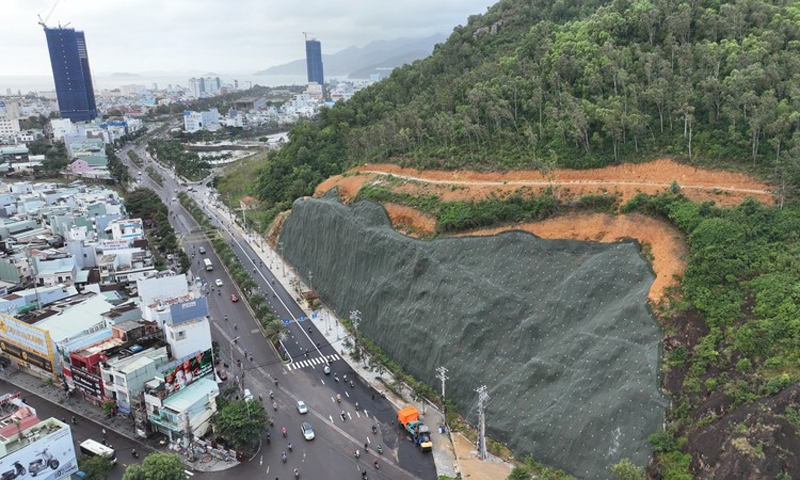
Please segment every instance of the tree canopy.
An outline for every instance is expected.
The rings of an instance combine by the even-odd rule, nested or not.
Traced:
[[[132,465],[127,468],[122,478],[124,480],[185,480],[186,477],[185,468],[178,455],[170,453],[155,452],[148,455],[141,464]]]
[[[466,26],[459,26],[428,58],[394,70],[390,77],[323,112],[315,122],[298,124],[290,133],[291,143],[273,156],[259,176],[257,193],[267,206],[287,205],[296,197],[309,194],[322,179],[365,161],[386,161],[424,168],[508,169],[565,167],[584,168],[667,155],[691,161],[732,160],[791,183],[800,179],[800,94],[795,87],[800,74],[800,18],[792,2],[684,0],[544,1],[501,0],[482,15],[471,16]]]
[[[238,399],[234,400],[225,400],[218,397],[220,408],[214,420],[215,431],[230,442],[237,449],[249,449],[253,447],[266,429],[268,421],[268,415],[261,403],[251,400]]]

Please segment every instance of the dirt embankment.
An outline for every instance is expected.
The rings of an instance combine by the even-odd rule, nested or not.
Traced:
[[[764,204],[774,204],[776,197],[769,187],[744,174],[696,168],[667,159],[662,159],[642,164],[629,164],[589,170],[574,170],[558,169],[545,174],[538,171],[516,171],[500,173],[490,173],[467,171],[435,171],[404,168],[391,164],[365,164],[342,176],[331,177],[317,187],[316,196],[336,187],[343,201],[350,201],[363,185],[385,179],[387,175],[403,181],[390,183],[392,190],[414,194],[438,195],[444,201],[479,199],[517,191],[523,187],[536,194],[550,188],[563,200],[587,194],[614,194],[624,203],[639,193],[654,194],[668,190],[676,181],[683,194],[694,201],[713,201],[722,206],[736,205],[749,196]],[[588,214],[562,216],[535,223],[511,225],[473,232],[469,234],[490,234],[513,229],[529,231],[543,238],[612,242],[627,239],[638,239],[650,260],[657,277],[648,295],[653,302],[660,301],[668,287],[677,283],[686,266],[686,249],[682,235],[670,224],[639,215],[624,215]],[[412,208],[388,203],[386,208],[395,228],[409,235],[426,236],[435,232],[436,220]]]

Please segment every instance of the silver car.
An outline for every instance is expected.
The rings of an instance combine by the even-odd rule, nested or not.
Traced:
[[[308,422],[303,422],[301,425],[301,429],[305,440],[310,441],[314,439],[315,438],[315,434],[313,429],[310,423]]]

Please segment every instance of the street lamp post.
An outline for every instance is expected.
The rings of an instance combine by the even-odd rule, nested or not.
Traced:
[[[360,316],[361,312],[358,310],[352,310],[350,313],[350,317],[354,327],[354,350],[356,353],[356,359],[359,355],[358,342],[358,326],[361,319]]]
[[[309,288],[312,293],[314,291],[312,281],[313,277],[313,273],[310,271],[308,272],[309,282]]]
[[[284,246],[283,242],[279,242],[279,246],[282,264],[283,275],[285,278],[285,267],[284,250]]]
[[[239,377],[235,375],[235,366],[236,364],[235,359],[233,353],[233,346],[236,341],[241,337],[237,336],[229,341],[230,351],[230,358],[231,364],[230,368],[232,369],[232,374],[234,374],[234,378],[238,378]]]

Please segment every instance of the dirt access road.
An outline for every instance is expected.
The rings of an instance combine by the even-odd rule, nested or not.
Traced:
[[[678,183],[683,194],[694,201],[712,201],[721,206],[736,205],[749,196],[764,204],[774,204],[776,197],[770,187],[744,174],[698,168],[681,164],[669,159],[662,159],[640,164],[627,164],[598,169],[582,170],[557,169],[545,174],[538,171],[485,172],[420,170],[400,167],[393,164],[364,164],[343,175],[329,178],[317,187],[316,196],[321,195],[336,186],[343,201],[350,201],[364,184],[383,183],[395,191],[419,195],[437,195],[444,201],[479,199],[514,192],[521,189],[538,194],[549,187],[561,201],[566,201],[584,194],[605,194],[618,196],[625,203],[639,193],[654,194],[668,190],[674,181]],[[686,267],[686,245],[682,234],[669,224],[641,215],[582,214],[561,216],[540,222],[510,225],[470,232],[469,235],[487,235],[509,230],[525,230],[543,238],[611,242],[635,238],[651,256],[656,279],[650,289],[649,298],[651,302],[660,302],[668,286],[675,285]],[[386,203],[386,209],[396,229],[412,236],[427,236],[435,232],[436,220],[412,208]]]

